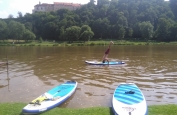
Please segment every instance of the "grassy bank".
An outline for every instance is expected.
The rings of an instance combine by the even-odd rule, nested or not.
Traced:
[[[108,107],[98,107],[84,108],[78,109],[64,108],[60,108],[58,107],[56,108],[41,114],[42,115],[113,115],[112,109]],[[172,104],[170,105],[160,105],[148,106],[148,115],[177,115],[177,105],[172,105]],[[26,104],[24,103],[0,103],[0,115],[22,115],[21,111],[22,109]]]
[[[47,41],[39,42],[35,41],[37,42],[27,42],[27,43],[23,41],[15,42],[13,44],[12,40],[7,41],[9,40],[5,41],[0,41],[0,46],[87,46],[102,45],[108,45],[110,41],[109,40],[107,41],[99,40],[101,41],[92,41],[82,42],[76,41],[71,43],[65,42],[53,42]],[[136,41],[130,41],[120,40],[116,40],[115,42],[114,40],[114,45],[152,45],[167,44],[177,44],[177,42],[158,42],[150,41],[146,42]]]

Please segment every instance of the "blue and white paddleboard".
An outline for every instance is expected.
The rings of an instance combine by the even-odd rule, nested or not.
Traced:
[[[75,81],[68,81],[64,83],[55,87],[52,89],[46,92],[37,98],[32,101],[22,109],[22,113],[25,114],[36,114],[49,110],[58,106],[64,102],[66,100],[73,94],[76,89],[77,85],[77,82]]]
[[[121,61],[109,61],[109,64],[107,61],[104,63],[100,61],[85,61],[85,63],[92,65],[116,65],[125,64],[125,62]]]
[[[146,101],[144,96],[140,89],[133,83],[121,83],[115,90],[113,95],[112,102],[112,106],[115,113],[115,115],[146,115],[148,114],[148,110]]]

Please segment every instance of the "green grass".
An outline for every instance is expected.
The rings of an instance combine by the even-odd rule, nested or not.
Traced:
[[[66,42],[68,41],[58,42],[46,41],[40,42],[36,41],[30,42],[25,42],[22,40],[18,42],[15,42],[14,45],[12,40],[8,40],[4,41],[0,40],[0,46],[56,46],[54,47],[63,46],[87,46],[102,45],[108,45],[110,42],[110,40],[106,40],[90,41],[85,41],[87,42],[79,41],[75,41],[71,43]],[[114,40],[114,45],[156,45],[173,44],[177,44],[177,42],[172,42],[166,43],[168,42],[163,42],[147,41],[148,42],[142,41],[135,41],[119,40]]]
[[[78,109],[68,108],[60,108],[58,107],[43,113],[40,115],[113,115],[112,109],[109,107],[98,107],[82,108]],[[148,106],[148,115],[177,115],[177,105],[171,104],[167,105],[158,105]],[[22,108],[27,105],[24,103],[0,103],[0,115],[24,115],[21,112]]]

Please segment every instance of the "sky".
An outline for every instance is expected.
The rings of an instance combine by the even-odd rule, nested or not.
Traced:
[[[24,15],[27,13],[30,13],[31,15],[33,8],[34,10],[34,6],[37,4],[39,4],[39,1],[42,3],[46,3],[53,4],[53,2],[66,2],[75,3],[86,4],[91,0],[4,0],[0,0],[0,18],[4,18],[2,19],[8,18],[8,17],[10,14],[13,15],[14,19],[15,18],[18,16],[18,12],[21,12],[23,16]]]

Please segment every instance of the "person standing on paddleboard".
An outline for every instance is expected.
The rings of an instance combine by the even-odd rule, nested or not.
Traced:
[[[107,58],[110,50],[110,46],[113,44],[115,44],[111,41],[106,51],[105,52],[104,56],[103,57],[103,61],[101,62],[105,63],[106,60],[109,64],[109,62]]]

